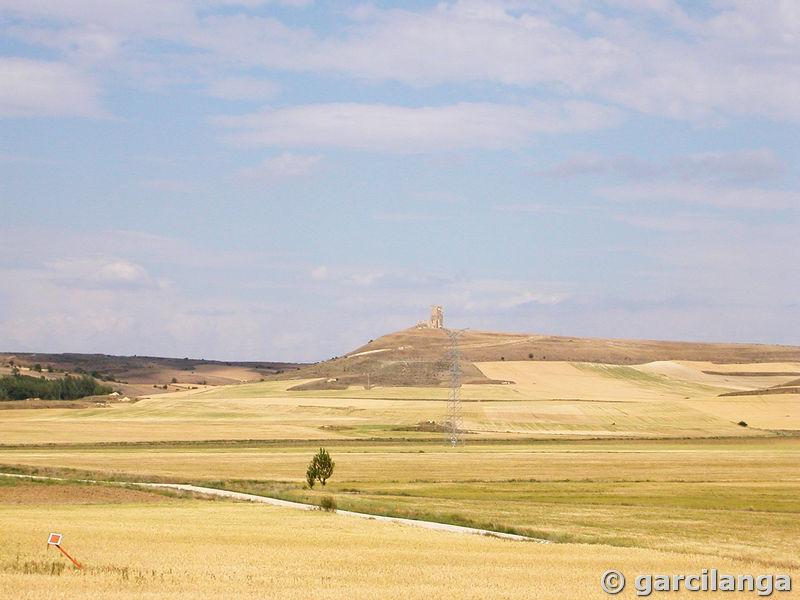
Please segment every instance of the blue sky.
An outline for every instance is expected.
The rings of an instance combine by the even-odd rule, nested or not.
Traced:
[[[580,336],[797,344],[800,279],[796,235],[800,205],[800,5],[793,1],[594,0],[335,3],[249,0],[0,0],[0,350],[96,352],[261,360],[320,360],[425,318],[430,303],[443,304],[447,326]]]

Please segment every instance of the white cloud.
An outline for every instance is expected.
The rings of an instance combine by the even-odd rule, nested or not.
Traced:
[[[655,2],[624,13],[579,10],[565,19],[557,3],[542,3],[533,8],[490,2],[445,2],[425,10],[382,10],[371,7],[352,12],[353,23],[342,32],[321,37],[308,29],[294,29],[272,19],[247,20],[234,16],[208,18],[202,24],[215,35],[192,38],[192,43],[247,65],[302,72],[335,72],[351,78],[370,81],[398,81],[415,86],[488,82],[528,89],[538,86],[571,98],[590,98],[650,114],[700,122],[716,122],[729,115],[757,115],[773,119],[800,121],[800,109],[794,100],[800,90],[800,44],[792,43],[796,30],[777,23],[781,20],[794,21],[788,13],[754,19],[757,38],[744,27],[727,28],[716,22],[725,15],[688,17],[674,2]],[[730,10],[736,23],[744,23],[753,10],[739,4]],[[677,37],[664,34],[675,26],[682,31]]]
[[[785,171],[785,165],[776,152],[767,148],[760,148],[731,152],[710,152],[671,157],[660,163],[645,161],[635,156],[627,155],[608,156],[597,154],[578,154],[556,166],[537,170],[536,173],[552,177],[570,177],[587,175],[608,174],[617,175],[631,179],[678,179],[686,181],[716,183],[748,183],[776,178]]]
[[[52,261],[45,264],[46,268],[44,272],[38,273],[40,277],[56,285],[82,289],[137,289],[158,287],[160,284],[152,279],[144,267],[128,260],[116,258],[72,258]]]
[[[206,94],[213,97],[232,100],[262,100],[274,96],[277,92],[279,88],[275,83],[264,78],[259,78],[251,76],[236,76],[232,77],[225,77],[214,82],[208,85],[205,91]]]
[[[750,182],[769,179],[781,175],[785,169],[784,163],[775,152],[767,148],[755,149],[729,153],[723,152],[699,153],[683,157],[673,157],[666,166],[667,172],[674,172],[684,179],[692,181],[727,182]]]
[[[360,287],[370,287],[381,281],[387,274],[385,271],[370,271],[360,270],[350,274],[346,283]]]
[[[664,168],[660,165],[650,164],[632,155],[609,156],[587,153],[580,153],[553,167],[535,170],[537,174],[553,177],[570,177],[611,173],[617,174],[636,179],[653,177],[662,173]]]
[[[522,280],[484,279],[469,279],[461,281],[455,281],[446,286],[445,302],[452,308],[467,313],[488,313],[492,311],[516,309],[533,305],[555,305],[567,301],[571,295],[567,285],[544,282],[533,282]]]
[[[189,240],[147,232],[127,230],[96,230],[88,237],[85,232],[43,227],[22,227],[5,231],[0,236],[0,257],[16,257],[14,264],[20,263],[36,265],[63,261],[65,256],[91,261],[94,265],[119,258],[141,265],[158,265],[167,261],[183,272],[188,268],[229,269],[231,264],[258,265],[263,268],[264,262],[278,256],[245,249],[230,249],[224,250],[196,244]],[[98,252],[104,253],[99,259]]]
[[[310,277],[314,282],[327,282],[331,285],[341,289],[351,289],[354,287],[372,287],[386,284],[386,276],[390,274],[385,271],[360,268],[336,267],[330,267],[321,265],[311,270]]]
[[[31,24],[51,23],[63,26],[90,22],[101,28],[123,32],[140,32],[149,31],[156,34],[161,27],[188,25],[194,18],[195,11],[202,7],[202,3],[194,3],[190,0],[116,0],[112,2],[98,2],[94,0],[28,0],[21,2],[14,0],[0,0],[0,11],[18,21]]]
[[[108,116],[100,106],[97,89],[91,81],[76,69],[66,65],[48,61],[20,58],[0,57],[0,118],[36,117],[43,116],[77,116],[98,118]]]
[[[250,8],[273,4],[277,4],[297,8],[304,8],[313,4],[313,0],[206,0],[207,4],[214,5],[251,7]]]
[[[383,213],[374,215],[374,220],[395,223],[413,223],[430,222],[439,221],[445,217],[435,215],[404,213]]]
[[[199,189],[198,185],[192,182],[168,179],[155,179],[143,181],[140,184],[144,187],[158,191],[169,192],[188,193],[195,192]]]
[[[104,64],[107,74],[162,87],[184,80],[205,93],[248,99],[270,96],[271,85],[243,72],[252,67],[299,73],[336,74],[361,82],[395,81],[414,86],[497,84],[567,99],[610,104],[649,114],[710,124],[732,116],[752,116],[800,122],[800,30],[794,2],[753,3],[736,1],[714,4],[702,11],[685,11],[674,1],[587,3],[540,2],[528,3],[470,0],[446,2],[414,10],[382,9],[367,5],[344,12],[345,19],[321,33],[314,29],[259,16],[247,9],[270,3],[257,0],[124,0],[98,3],[87,0],[0,0],[0,11],[15,23],[5,30],[8,35],[59,50],[73,64]],[[229,76],[236,80],[204,89],[196,83],[223,80]],[[283,4],[306,6],[308,0],[285,0]],[[241,75],[228,75],[232,67]]]
[[[254,168],[242,168],[237,173],[238,177],[248,178],[271,177],[275,178],[298,177],[310,175],[317,169],[323,158],[321,155],[304,155],[285,152],[278,156],[265,158],[259,166]]]
[[[559,214],[567,214],[586,209],[571,207],[567,208],[559,206],[548,205],[543,203],[532,202],[530,203],[500,204],[491,207],[496,211],[515,213],[523,213],[544,214],[548,213]]]
[[[230,275],[230,255],[223,256],[219,266],[225,285],[216,286],[210,271],[204,271],[203,286],[219,288],[213,297],[205,297],[178,278],[168,286],[153,278],[145,264],[163,267],[187,264],[182,254],[195,254],[199,262],[215,254],[200,247],[146,234],[116,232],[119,255],[96,257],[91,248],[114,239],[92,236],[82,248],[72,247],[74,258],[45,260],[46,266],[0,268],[0,293],[5,311],[0,311],[0,347],[38,351],[80,351],[264,360],[313,360],[344,353],[384,333],[406,327],[425,317],[429,303],[444,304],[446,326],[571,335],[790,342],[791,300],[799,270],[796,261],[779,259],[792,256],[796,246],[794,226],[768,227],[726,224],[703,235],[660,239],[642,249],[650,286],[622,283],[611,292],[598,282],[600,291],[592,295],[591,284],[445,275],[423,270],[351,265],[283,265],[285,271],[252,294],[253,265],[263,265],[263,259],[246,264],[246,282]],[[29,258],[26,245],[2,237],[0,253],[18,264]],[[33,243],[26,234],[32,254],[57,256],[64,248]],[[731,328],[731,318],[742,325]],[[286,295],[276,300],[274,292]]]
[[[614,109],[584,102],[545,103],[534,102],[526,105],[506,105],[483,103],[461,103],[443,106],[415,108],[386,105],[348,103],[307,105],[278,109],[266,108],[257,114],[214,117],[213,122],[232,131],[226,138],[233,142],[254,145],[303,147],[314,146],[338,147],[358,150],[414,153],[473,148],[499,149],[524,145],[535,135],[543,133],[559,133],[607,128],[618,124],[621,115]]]
[[[311,278],[315,280],[324,280],[328,278],[329,272],[327,266],[321,265],[312,270],[310,274]]]
[[[692,233],[716,231],[728,227],[731,223],[721,221],[716,217],[709,215],[685,215],[684,214],[669,216],[635,215],[618,215],[613,218],[617,221],[636,227],[657,231],[673,233]]]
[[[70,64],[80,64],[89,65],[113,59],[119,56],[124,41],[124,35],[96,25],[79,25],[60,28],[55,26],[42,26],[38,25],[26,26],[16,25],[5,29],[6,34],[28,43],[59,51],[70,57]]]
[[[770,210],[789,209],[800,210],[800,192],[783,190],[754,188],[737,188],[714,185],[707,185],[677,182],[654,182],[648,183],[606,187],[599,190],[599,195],[609,201],[624,202],[659,202],[707,205],[723,208],[743,208],[761,210]]]

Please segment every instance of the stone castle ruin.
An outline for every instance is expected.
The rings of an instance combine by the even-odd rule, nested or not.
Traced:
[[[422,329],[443,329],[443,308],[439,305],[431,305],[430,310],[430,318],[427,320],[417,322],[417,328]]]

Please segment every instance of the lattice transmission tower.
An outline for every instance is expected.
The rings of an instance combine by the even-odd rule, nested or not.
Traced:
[[[445,423],[445,432],[448,442],[454,447],[460,443],[464,444],[462,427],[461,386],[461,376],[462,374],[460,365],[461,355],[458,346],[458,338],[467,330],[446,330],[451,342],[449,353],[450,363],[449,373],[450,375],[450,387],[448,403],[448,410],[450,421]]]

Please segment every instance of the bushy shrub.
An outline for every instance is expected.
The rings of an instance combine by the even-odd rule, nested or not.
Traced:
[[[335,512],[337,508],[336,502],[334,497],[329,495],[321,498],[320,503],[320,508],[327,512]]]

